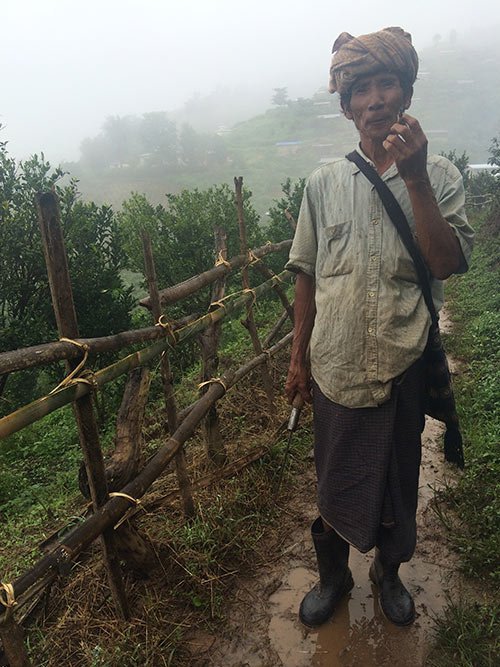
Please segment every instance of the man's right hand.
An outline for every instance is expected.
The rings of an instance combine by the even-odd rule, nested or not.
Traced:
[[[299,394],[305,402],[310,403],[312,402],[311,388],[311,374],[309,364],[305,363],[295,362],[292,358],[289,368],[284,390],[291,405],[297,394]]]

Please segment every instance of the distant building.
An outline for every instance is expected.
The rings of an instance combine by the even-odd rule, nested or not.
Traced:
[[[300,145],[304,142],[297,140],[292,140],[288,141],[284,141],[276,142],[275,145],[278,149],[279,155],[287,155],[296,154],[299,150]]]
[[[492,172],[500,170],[500,166],[487,163],[478,163],[476,164],[469,164],[467,167],[467,171],[472,174],[474,173],[478,173],[483,171],[488,172]]]

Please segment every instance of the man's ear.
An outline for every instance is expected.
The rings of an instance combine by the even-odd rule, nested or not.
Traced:
[[[349,104],[344,104],[341,100],[341,109],[346,118],[350,120],[353,120],[353,116]]]
[[[404,104],[404,110],[406,110],[410,107],[414,90],[412,85],[406,94],[405,93]]]

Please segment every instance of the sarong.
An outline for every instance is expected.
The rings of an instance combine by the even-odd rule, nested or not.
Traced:
[[[416,541],[416,518],[419,472],[421,457],[421,434],[425,423],[423,399],[423,363],[419,360],[394,381],[390,399],[380,406],[368,408],[348,408],[332,402],[322,394],[317,384],[313,382],[313,393],[315,452],[315,462],[318,481],[318,509],[324,520],[352,545],[364,553],[377,546],[391,562],[409,561],[414,552]]]

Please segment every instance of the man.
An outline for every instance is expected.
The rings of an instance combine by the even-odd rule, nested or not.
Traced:
[[[350,544],[363,552],[377,547],[369,576],[378,587],[381,607],[388,620],[403,626],[415,620],[414,602],[398,576],[399,564],[412,558],[416,541],[416,513],[422,430],[424,424],[422,358],[430,326],[430,317],[413,263],[373,186],[353,163],[343,158],[317,169],[307,181],[296,232],[287,267],[297,272],[295,299],[295,331],[286,391],[290,403],[298,393],[307,403],[313,401],[319,517],[312,525],[312,536],[317,556],[320,581],[302,600],[299,618],[308,626],[319,626],[331,617],[340,599],[354,587],[348,561]],[[403,208],[430,275],[434,302],[438,310],[443,303],[443,279],[466,270],[474,236],[464,214],[464,188],[459,172],[445,157],[427,156],[427,140],[417,120],[405,112],[410,105],[419,62],[409,34],[397,27],[355,38],[343,32],[334,44],[330,76],[330,92],[339,92],[344,116],[353,121],[360,135],[359,151],[375,168]]]

